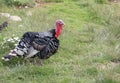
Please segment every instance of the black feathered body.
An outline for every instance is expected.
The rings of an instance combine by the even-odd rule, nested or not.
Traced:
[[[34,40],[35,43],[39,45],[45,45],[45,46],[41,51],[36,54],[40,59],[47,59],[48,58],[57,52],[59,45],[59,40],[57,38],[53,37],[45,36],[47,37],[42,38],[38,38]]]
[[[24,34],[17,46],[14,50],[19,56],[25,56],[27,58],[36,56],[40,56],[38,57],[42,59],[46,59],[48,58],[52,55],[57,52],[59,45],[59,40],[56,38],[55,38],[54,34],[55,36],[55,29],[53,29],[47,32],[28,32]],[[44,45],[44,48],[40,50],[38,49],[40,48],[36,48],[40,45],[40,46]],[[36,45],[39,45],[35,47],[32,43],[34,43],[32,42],[36,43]]]

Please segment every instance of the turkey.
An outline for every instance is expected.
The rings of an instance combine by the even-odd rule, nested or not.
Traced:
[[[37,56],[41,59],[48,59],[49,57],[57,52],[59,45],[59,40],[58,38],[62,32],[63,26],[64,26],[64,22],[61,20],[57,20],[56,23],[55,28],[50,30],[46,32],[26,32],[22,37],[20,41],[19,41],[17,46],[7,55],[1,58],[5,61],[8,61],[12,59],[14,57],[18,56],[22,56],[26,58],[29,58]]]

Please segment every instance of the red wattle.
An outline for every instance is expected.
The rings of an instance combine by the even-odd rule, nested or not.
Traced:
[[[56,29],[56,32],[55,37],[58,38],[62,32],[62,26],[58,26]]]

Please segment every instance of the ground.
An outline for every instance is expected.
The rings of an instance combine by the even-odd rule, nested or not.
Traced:
[[[7,29],[2,30],[0,33],[0,42],[2,46],[1,45],[0,52],[0,57],[1,57],[7,54],[11,50],[15,47],[13,42],[7,41],[7,40],[12,38],[13,39],[17,37],[21,38],[22,35],[27,31],[46,31],[52,28],[54,28],[55,22],[58,19],[62,19],[65,23],[66,24],[63,31],[62,35],[60,37],[60,47],[57,53],[47,60],[44,61],[44,65],[43,66],[39,66],[39,64],[34,64],[30,61],[32,60],[27,60],[27,61],[22,58],[16,58],[8,62],[5,62],[0,59],[0,83],[56,83],[110,83],[119,83],[120,81],[120,27],[119,29],[120,23],[120,14],[119,9],[120,11],[120,5],[107,2],[107,3],[103,1],[102,3],[99,3],[100,0],[65,0],[61,2],[48,2],[36,7],[19,8],[14,6],[10,7],[4,6],[0,7],[0,12],[4,13],[8,13],[11,15],[16,15],[18,16],[23,20],[18,22],[13,21],[8,18],[1,16],[0,17],[0,23],[1,23],[7,20],[9,24],[8,25]],[[5,42],[3,45],[1,43]],[[39,59],[35,60],[39,61]]]

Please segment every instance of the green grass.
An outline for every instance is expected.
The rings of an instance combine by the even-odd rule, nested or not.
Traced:
[[[65,23],[66,24],[64,28],[63,32],[60,38],[60,47],[57,53],[47,60],[44,60],[44,65],[40,66],[37,64],[34,65],[31,61],[25,61],[24,59],[20,58],[16,58],[12,60],[9,62],[5,62],[1,60],[0,61],[0,83],[56,83],[119,83],[120,81],[120,62],[111,62],[116,59],[116,60],[120,59],[120,27],[119,29],[120,21],[120,14],[119,16],[120,5],[112,3],[107,3],[102,0],[85,0],[87,1],[81,0],[60,0],[60,2],[57,2],[54,0],[55,2],[48,3],[44,4],[37,8],[21,8],[21,9],[13,7],[7,7],[4,5],[0,8],[0,12],[7,12],[11,14],[12,15],[17,15],[21,17],[23,21],[19,22],[16,22],[12,21],[7,18],[0,16],[0,24],[4,21],[8,20],[9,24],[7,30],[4,30],[0,32],[0,43],[2,43],[4,38],[9,38],[13,37],[13,33],[16,36],[20,37],[27,31],[46,31],[52,28],[54,28],[55,22],[58,19],[62,19]],[[8,53],[13,47],[14,46],[7,48],[0,48],[0,57],[1,57]],[[32,13],[31,17],[27,14]],[[39,59],[36,60],[39,62]]]

